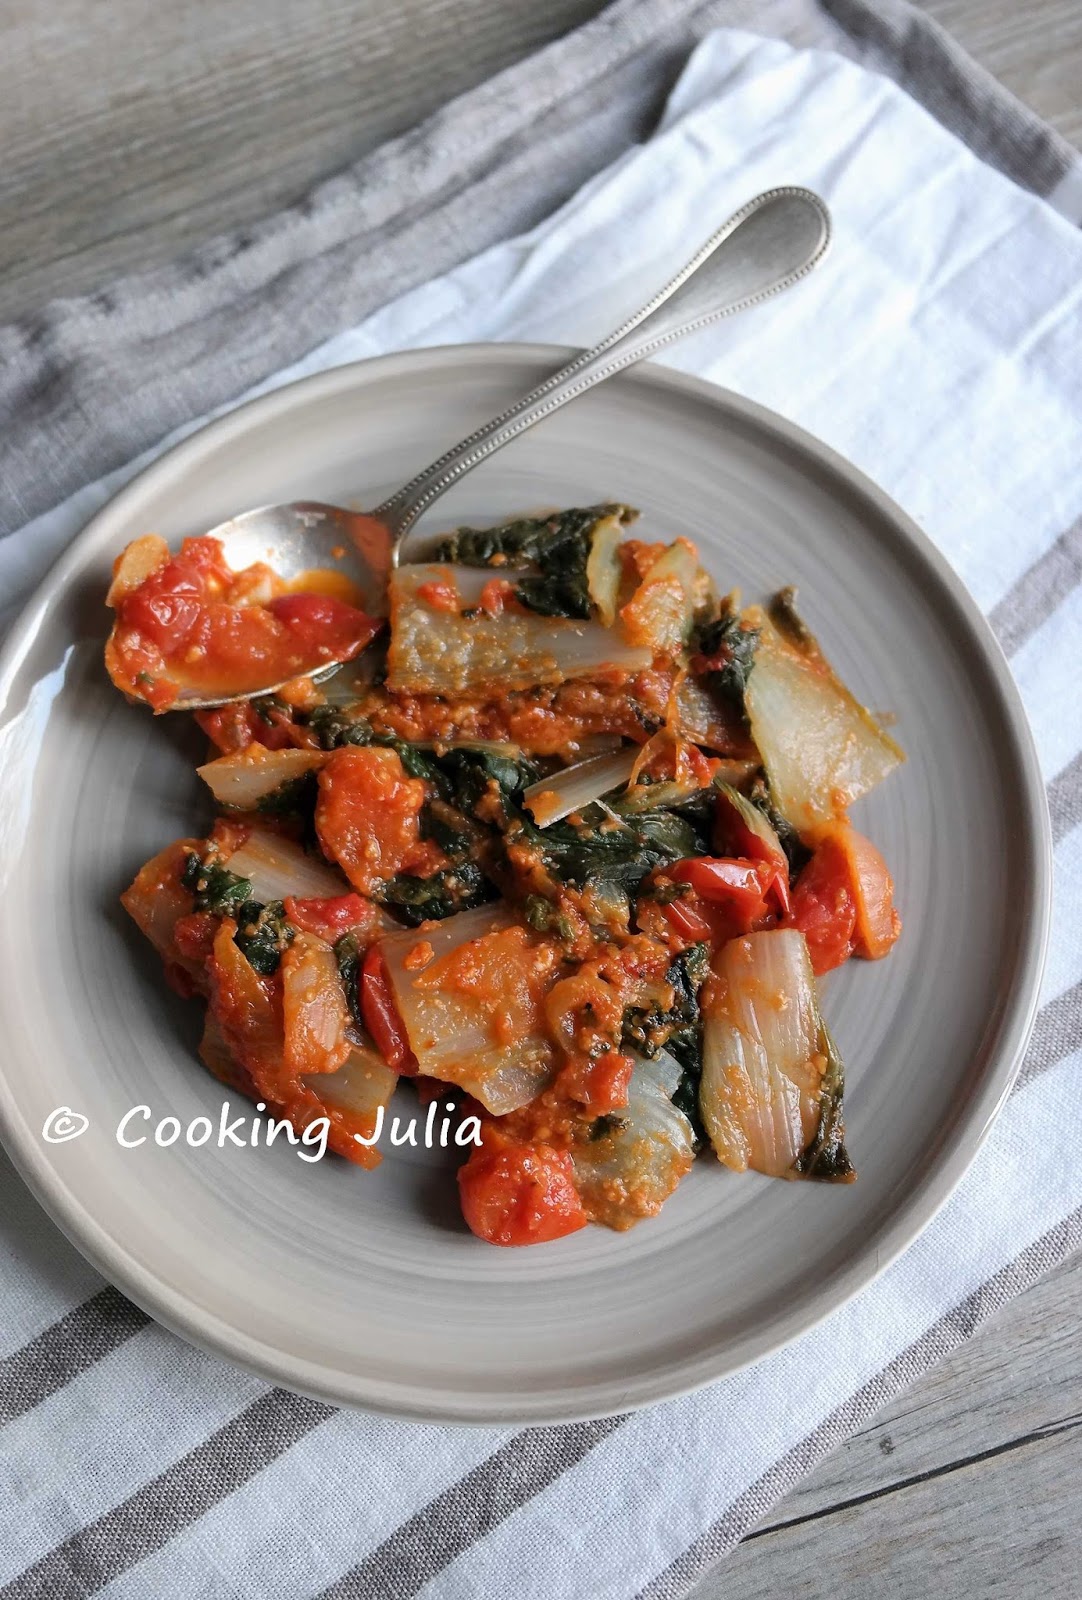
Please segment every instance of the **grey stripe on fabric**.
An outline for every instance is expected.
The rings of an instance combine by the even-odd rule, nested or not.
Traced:
[[[1054,842],[1058,842],[1077,826],[1082,819],[1082,751],[1046,786]]]
[[[301,206],[240,235],[212,242],[187,261],[124,281],[101,296],[54,305],[23,328],[0,330],[0,406],[7,419],[0,525],[11,528],[302,354],[412,285],[537,220],[646,131],[689,48],[712,26],[748,25],[795,40],[830,42],[889,74],[987,160],[1028,188],[1046,194],[1067,170],[1068,147],[971,62],[935,24],[896,0],[766,0],[617,0],[600,18],[440,112],[433,120],[318,189]],[[64,1600],[93,1594],[157,1550],[268,1466],[334,1412],[329,1406],[272,1389],[179,1461],[70,1538],[0,1592],[0,1600]],[[425,1507],[327,1591],[324,1600],[411,1595],[588,1453],[622,1418],[524,1431]],[[770,1471],[648,1591],[659,1600],[673,1600],[816,1461],[936,1359],[958,1346],[988,1315],[1081,1242],[1078,1213],[953,1311]],[[131,1336],[147,1319],[114,1290],[103,1290],[0,1365],[0,1420],[21,1415]],[[1012,590],[1012,609],[993,616],[1008,649],[1016,649],[1050,611],[1077,551],[1069,536],[1065,534]],[[1029,1079],[1078,1045],[1078,986],[1042,1011],[1023,1073]],[[1048,787],[1053,819],[1061,837],[1082,813],[1082,756]]]
[[[271,1389],[208,1438],[128,1498],[64,1541],[0,1590],[0,1600],[85,1600],[161,1547],[269,1465],[320,1424],[336,1413],[333,1407],[277,1388]]]
[[[110,1285],[79,1305],[15,1352],[0,1360],[0,1427],[33,1408],[145,1327],[151,1319]]]
[[[1071,144],[1016,99],[995,77],[972,58],[937,21],[904,0],[821,0],[822,9],[862,47],[867,64],[887,73],[943,125],[966,142],[977,155],[1022,186],[1044,196],[1049,195],[1078,159]]]
[[[1018,1080],[1019,1084],[1026,1083],[1057,1064],[1082,1046],[1082,981],[1080,981],[1044,1006],[1038,1015],[1028,1050]]]
[[[113,1559],[121,1564],[91,1587],[56,1590],[57,1599],[89,1593],[144,1557],[237,1488],[334,1411],[275,1389],[123,1505],[74,1536],[16,1582],[34,1584],[39,1570],[47,1576],[44,1586],[0,1590],[0,1600],[24,1600],[49,1593],[56,1560],[67,1570],[70,1551],[82,1552],[84,1539],[90,1539],[99,1572]],[[327,1590],[320,1600],[352,1600],[392,1592],[403,1597],[416,1592],[447,1564],[579,1460],[624,1418],[616,1417],[595,1422],[525,1430],[403,1524],[378,1549]],[[106,1290],[75,1310],[0,1365],[0,1385],[8,1372],[16,1377],[15,1386],[0,1392],[8,1419],[30,1408],[148,1321],[115,1290]],[[1024,1084],[1052,1067],[1082,1044],[1082,981],[1041,1009],[1018,1081]],[[133,1553],[130,1538],[131,1520],[160,1515],[168,1532]],[[63,1348],[70,1328],[95,1330],[81,1337],[82,1359],[76,1358],[65,1376],[49,1353]],[[178,1517],[177,1499],[184,1500],[193,1471],[204,1494],[196,1509]],[[299,1418],[308,1422],[291,1438],[280,1413],[293,1400],[301,1407]],[[227,1470],[234,1431],[240,1436],[245,1451],[234,1472]],[[37,1350],[53,1365],[40,1375],[36,1372]],[[432,1527],[440,1528],[441,1543],[433,1542]]]
[[[1034,562],[990,613],[988,619],[1007,656],[1016,653],[1038,629],[1048,617],[1082,580],[1082,516],[1062,533],[1043,555]]]
[[[624,1422],[625,1417],[617,1416],[588,1422],[548,1428],[532,1428],[519,1434],[395,1530],[384,1543],[324,1591],[318,1600],[409,1600],[450,1563],[560,1477]]]
[[[183,426],[290,364],[401,293],[541,220],[593,175],[649,134],[679,69],[696,43],[713,27],[745,27],[792,42],[832,47],[891,76],[989,162],[1032,191],[1048,193],[1074,158],[1065,142],[967,57],[940,28],[900,0],[617,0],[598,17],[454,101],[419,127],[318,186],[301,203],[246,229],[210,241],[181,261],[121,279],[94,295],[54,302],[20,324],[0,328],[0,415],[5,420],[0,472],[0,531],[12,531]]]
[[[876,1411],[968,1340],[987,1319],[1082,1246],[1082,1208],[1078,1209],[1019,1254],[922,1335],[755,1482],[716,1521],[642,1591],[637,1600],[682,1600],[694,1584],[765,1517],[773,1505],[837,1446],[872,1419]]]

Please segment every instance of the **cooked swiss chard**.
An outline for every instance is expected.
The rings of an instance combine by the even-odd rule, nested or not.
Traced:
[[[598,819],[587,818],[579,822],[566,820],[541,830],[521,812],[509,826],[508,837],[534,845],[546,866],[560,879],[580,889],[595,880],[634,890],[648,873],[662,865],[700,852],[704,841],[687,820],[667,812],[646,813],[625,821],[611,818],[601,811]]]
[[[477,750],[450,750],[440,758],[439,766],[450,786],[451,796],[458,807],[468,814],[473,814],[482,797],[491,793],[508,801],[517,801],[537,776],[537,765],[520,755],[514,757]]]
[[[363,1017],[360,994],[360,983],[366,948],[365,943],[354,933],[346,933],[334,944],[334,951],[348,1007],[355,1025],[363,1027]]]
[[[766,610],[721,600],[688,538],[658,544],[627,535],[635,513],[616,502],[455,531],[429,562],[397,568],[388,581],[389,628],[331,677],[199,716],[220,754],[198,769],[220,812],[209,839],[180,839],[144,865],[122,902],[164,960],[171,984],[207,1001],[202,1058],[231,1091],[261,1099],[300,1133],[321,1119],[331,1149],[366,1167],[381,1159],[372,1139],[400,1076],[414,1076],[421,1105],[478,1126],[480,1140],[458,1173],[463,1214],[474,1233],[496,1245],[548,1242],[594,1221],[621,1230],[658,1211],[707,1141],[724,1166],[774,1177],[848,1182],[855,1176],[845,1144],[842,1063],[822,1013],[814,978],[851,958],[882,958],[901,931],[887,863],[845,810],[892,769],[902,753],[838,679],[786,590]],[[169,555],[154,537],[134,545],[118,569],[125,606]],[[276,577],[251,571],[255,592],[318,622],[325,597],[278,594]]]
[[[636,1049],[648,1057],[654,1057],[663,1047],[697,1078],[701,1068],[701,1021],[698,994],[709,972],[709,947],[704,941],[691,946],[675,958],[665,974],[665,981],[672,989],[672,1002],[664,1006],[656,1001],[647,1009],[629,1007],[624,1016],[622,1044]]]
[[[769,786],[761,775],[753,781],[748,790],[747,798],[760,812],[772,828],[787,858],[791,875],[795,876],[810,858],[810,851],[802,842],[796,828],[783,816],[773,803]]]
[[[237,924],[235,941],[254,970],[267,977],[277,971],[282,954],[292,941],[295,932],[286,919],[282,902],[278,901],[263,905],[254,901],[245,901],[235,913]]]
[[[595,539],[602,530],[625,527],[638,514],[627,506],[613,504],[555,512],[546,517],[516,519],[490,529],[462,527],[439,543],[433,560],[460,565],[511,569],[515,599],[530,610],[545,616],[586,619],[594,615],[588,570]],[[522,573],[514,569],[524,567],[537,569]]]
[[[844,1148],[841,1062],[823,1027],[808,950],[801,931],[778,928],[729,941],[714,962],[715,989],[705,1015],[703,1071],[700,1088],[700,1112],[719,1160],[737,1170],[753,1170],[775,1177],[803,1177],[850,1182],[855,1175]]]
[[[389,584],[392,629],[386,686],[391,694],[435,694],[447,699],[501,694],[615,673],[630,675],[650,668],[654,654],[647,644],[629,638],[623,629],[605,626],[591,616],[569,615],[525,606],[517,593],[518,579],[490,576],[488,569],[426,564],[398,567]]]
[[[234,874],[241,874],[251,884],[247,897],[265,903],[282,900],[290,896],[308,898],[332,898],[342,895],[348,885],[336,868],[300,843],[261,823],[249,828],[243,842],[228,854],[229,870]]]
[[[856,1177],[846,1148],[843,1113],[844,1067],[836,1045],[826,1023],[819,1017],[819,1049],[826,1060],[826,1068],[821,1082],[819,1120],[814,1136],[796,1163],[797,1170],[804,1177],[833,1181],[849,1182]]]
[[[197,912],[207,912],[219,916],[233,916],[252,894],[252,881],[223,867],[211,854],[204,858],[193,852],[186,857],[181,882],[193,895],[193,909]]]
[[[225,809],[244,811],[255,810],[275,814],[295,809],[313,789],[315,772],[325,759],[320,752],[292,748],[271,751],[255,741],[244,749],[221,756],[197,769],[218,803]]]
[[[495,892],[476,863],[465,860],[425,877],[402,873],[395,876],[382,886],[379,897],[381,902],[412,927],[429,920],[441,921],[494,898]]]
[[[782,813],[801,833],[833,818],[879,783],[905,759],[897,745],[837,677],[809,630],[795,616],[794,591],[789,590],[770,616],[761,612],[756,620],[761,634],[744,699],[751,732],[760,753],[774,800]],[[784,632],[774,619],[783,619]]]
[[[626,1105],[618,1111],[604,1115],[582,1130],[571,1152],[576,1180],[591,1219],[621,1230],[632,1226],[642,1218],[655,1214],[693,1165],[696,1132],[676,1101],[681,1068],[663,1051],[652,1059],[635,1058],[628,1085]]]
[[[738,612],[726,605],[718,617],[704,626],[694,643],[698,658],[696,664],[699,674],[713,691],[743,712],[746,690],[760,636],[760,630],[746,624]]]

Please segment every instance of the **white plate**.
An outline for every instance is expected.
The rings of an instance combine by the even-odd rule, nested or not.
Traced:
[[[796,581],[803,611],[845,679],[871,707],[894,710],[909,763],[855,811],[893,868],[906,932],[888,961],[851,964],[827,986],[826,1010],[848,1065],[847,1130],[860,1181],[837,1188],[736,1176],[704,1157],[658,1217],[621,1236],[593,1227],[555,1244],[504,1252],[476,1241],[459,1221],[451,1162],[436,1152],[393,1150],[373,1175],[333,1158],[311,1165],[287,1148],[119,1148],[114,1131],[124,1111],[143,1102],[159,1117],[218,1116],[225,1093],[195,1059],[199,1008],[168,993],[155,957],[116,903],[137,867],[168,839],[199,831],[207,813],[191,768],[202,741],[186,721],[130,709],[107,683],[101,661],[110,562],[129,538],[152,529],[174,540],[251,505],[302,498],[372,504],[559,364],[560,352],[538,346],[469,346],[390,356],[308,379],[237,410],[172,450],[95,518],[27,607],[0,664],[0,994],[4,1023],[0,1113],[5,1146],[50,1214],[98,1268],[162,1323],[274,1381],[324,1398],[423,1419],[532,1422],[604,1414],[663,1398],[731,1371],[803,1331],[870,1280],[919,1232],[964,1172],[1012,1082],[1034,1013],[1047,931],[1051,866],[1043,788],[1017,693],[988,629],[944,561],[906,517],[856,471],[795,427],[724,391],[663,369],[640,367],[579,399],[466,479],[429,514],[425,527],[616,497],[640,506],[644,537],[692,536],[720,583],[754,598]],[[62,1145],[42,1141],[45,1116],[61,1105],[90,1119],[86,1134]]]

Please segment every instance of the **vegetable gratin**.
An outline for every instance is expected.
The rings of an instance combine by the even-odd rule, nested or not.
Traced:
[[[162,712],[187,688],[218,699],[289,677],[280,691],[193,713],[214,747],[200,771],[218,813],[208,833],[172,843],[140,870],[122,902],[162,957],[170,984],[207,1004],[201,1055],[211,1072],[299,1133],[321,1120],[330,1149],[365,1167],[380,1160],[374,1135],[401,1078],[446,1121],[474,1119],[457,1181],[465,1220],[479,1238],[504,1246],[553,1240],[594,1221],[622,1230],[655,1213],[708,1145],[724,1166],[774,1177],[851,1181],[843,1124],[843,1068],[822,1012],[815,979],[851,958],[884,957],[901,931],[889,871],[875,846],[851,826],[846,811],[904,759],[896,744],[838,680],[785,590],[764,609],[718,593],[688,539],[654,544],[632,538],[633,509],[607,504],[450,534],[427,561],[390,574],[385,618],[370,616],[336,570],[284,584],[264,565],[233,573],[213,537],[187,539],[176,556],[155,535],[134,541],[118,560],[108,600],[117,613],[106,662],[118,688]]]

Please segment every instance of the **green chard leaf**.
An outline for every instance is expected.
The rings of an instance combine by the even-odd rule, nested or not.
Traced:
[[[551,934],[568,943],[574,936],[574,930],[568,918],[560,913],[556,905],[542,895],[532,894],[527,896],[523,906],[523,914],[528,925],[537,932]]]
[[[307,726],[316,736],[322,749],[331,750],[347,745],[367,745],[373,742],[374,734],[370,723],[363,717],[351,715],[348,709],[330,704],[314,707],[308,715]]]
[[[675,958],[666,973],[666,982],[672,986],[674,994],[672,1007],[666,1010],[656,1003],[648,1009],[628,1006],[623,1022],[622,1045],[632,1047],[648,1057],[655,1057],[662,1048],[667,1049],[679,1063],[697,1076],[701,1069],[701,1022],[698,995],[708,970],[708,946],[699,942]]]
[[[673,961],[665,976],[675,992],[673,1007],[668,1013],[656,1005],[648,1011],[630,1007],[625,1014],[621,1047],[630,1047],[651,1058],[664,1048],[681,1067],[681,1076],[672,1101],[688,1119],[694,1129],[696,1148],[705,1142],[706,1137],[699,1110],[699,1082],[702,1071],[702,1027],[699,993],[709,969],[709,950],[704,942],[690,947]]]
[[[486,794],[494,782],[505,801],[514,801],[539,775],[537,767],[524,756],[516,759],[486,751],[454,750],[446,753],[440,760],[440,769],[450,788],[450,798],[466,815],[472,815],[481,797]]]
[[[509,805],[504,836],[536,846],[546,867],[555,877],[580,889],[594,882],[613,885],[633,894],[647,874],[658,866],[706,851],[703,839],[687,819],[668,812],[647,813],[613,822],[599,806],[587,807],[581,822],[559,821],[541,830],[525,812]]]
[[[237,931],[234,940],[255,971],[267,977],[277,971],[282,952],[289,946],[294,936],[294,929],[285,918],[283,904],[279,901],[262,904],[251,900],[243,902],[236,913]]]
[[[811,857],[811,852],[802,842],[796,829],[775,807],[769,786],[764,777],[758,776],[748,790],[746,797],[763,815],[773,828],[789,863],[790,876],[795,877]]]
[[[424,806],[420,820],[422,837],[432,841],[452,860],[459,861],[467,859],[484,834],[480,827],[461,811],[437,797]]]
[[[267,725],[274,726],[283,721],[290,721],[293,717],[293,708],[278,696],[271,694],[252,698],[249,703],[254,714]]]
[[[536,573],[514,574],[516,598],[529,609],[546,616],[586,619],[593,615],[586,572],[594,534],[600,522],[616,514],[624,524],[631,521],[637,513],[625,506],[609,504],[587,508],[571,508],[546,517],[517,519],[492,529],[459,528],[440,543],[432,559],[462,565],[508,568],[529,564],[537,569]]]
[[[857,1177],[846,1148],[843,1113],[844,1067],[836,1045],[824,1021],[820,1020],[819,1047],[828,1060],[820,1092],[820,1118],[816,1134],[795,1165],[795,1170],[806,1178],[830,1182],[852,1182]]]
[[[238,925],[234,940],[256,972],[269,976],[277,970],[281,953],[293,939],[294,930],[285,918],[281,901],[264,904],[251,899],[252,881],[233,873],[210,858],[203,860],[194,852],[187,857],[181,881],[193,894],[195,911],[234,919]]]
[[[672,1097],[673,1103],[687,1118],[692,1127],[694,1135],[694,1149],[697,1151],[708,1143],[708,1137],[702,1121],[699,1099],[699,1085],[701,1074],[701,1060],[697,1071],[681,1063],[682,1069],[680,1080]]]
[[[494,897],[494,892],[476,863],[464,860],[424,878],[402,873],[380,886],[378,898],[412,927],[428,920],[440,920],[483,903]]]
[[[318,792],[318,780],[316,771],[310,771],[288,780],[272,791],[262,796],[256,804],[256,810],[262,814],[276,816],[288,816],[309,819],[313,816]]]
[[[703,628],[694,644],[695,651],[710,663],[701,675],[710,689],[743,712],[745,692],[749,675],[753,667],[755,651],[759,640],[759,630],[743,628],[739,614],[727,608],[718,618]]]
[[[212,851],[205,859],[193,852],[187,856],[181,878],[183,886],[193,893],[194,910],[220,916],[234,916],[251,894],[252,885],[250,880],[234,874],[215,862]]]
[[[360,980],[366,947],[360,943],[354,931],[341,936],[333,948],[346,997],[348,1007],[355,1024],[359,1027],[364,1027],[360,998]]]

